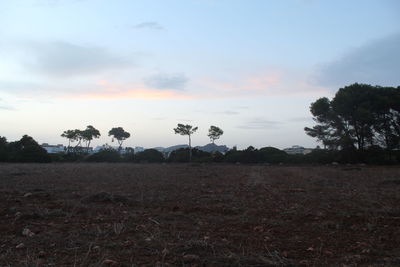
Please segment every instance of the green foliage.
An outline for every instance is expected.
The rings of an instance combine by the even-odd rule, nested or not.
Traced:
[[[306,163],[326,164],[329,164],[333,162],[338,162],[340,161],[340,157],[339,152],[334,150],[320,149],[315,149],[310,153],[304,156],[303,162]]]
[[[118,142],[119,146],[119,151],[121,148],[124,140],[125,140],[131,136],[129,132],[127,132],[121,127],[114,127],[108,132],[108,136],[113,136],[112,140],[113,142],[115,138]]]
[[[198,130],[198,127],[194,127],[190,125],[179,124],[178,123],[177,128],[174,128],[175,134],[186,135],[190,136]]]
[[[208,136],[214,145],[215,141],[215,140],[219,139],[222,134],[223,136],[223,130],[216,126],[210,126]]]
[[[122,161],[122,159],[119,152],[118,151],[114,149],[109,147],[105,147],[98,152],[91,155],[86,158],[86,161],[91,162],[118,162]]]
[[[174,128],[174,130],[175,134],[186,135],[188,136],[189,140],[189,155],[188,153],[189,161],[193,160],[192,159],[192,157],[193,151],[192,153],[191,139],[191,135],[195,133],[198,129],[198,127],[194,127],[190,125],[178,124],[176,128]]]
[[[33,138],[25,134],[19,141],[12,142],[8,144],[8,160],[12,162],[41,162],[39,163],[51,162],[51,159],[49,155],[46,150],[41,147]]]
[[[175,150],[171,152],[168,158],[168,162],[189,162],[189,157],[190,149],[188,148],[180,148],[182,149]],[[196,149],[192,149],[192,161],[195,162],[211,162],[212,160],[211,153],[206,152]]]
[[[135,155],[135,161],[138,162],[147,162],[151,163],[164,162],[164,154],[159,151],[155,149],[146,149],[145,151],[139,152]]]
[[[0,137],[0,162],[3,162],[8,161],[9,154],[8,153],[8,143],[6,138],[4,137]]]
[[[90,125],[88,125],[85,130],[81,130],[77,129],[73,130],[67,130],[62,133],[61,136],[68,139],[67,153],[73,152],[76,153],[82,153],[86,152],[87,153],[89,152],[89,148],[91,141],[95,138],[99,138],[101,134],[100,133],[97,129]],[[73,149],[71,147],[71,143],[76,142],[74,141],[79,141]],[[81,146],[82,141],[86,143],[85,147],[87,148],[83,149]]]
[[[61,137],[67,138],[69,143],[68,142],[67,152],[69,153],[71,149],[71,143],[78,140],[78,131],[80,130],[65,130],[61,135]]]
[[[374,146],[379,146],[386,149],[391,150],[400,148],[400,88],[374,86],[356,83],[340,89],[332,100],[325,98],[321,98],[311,104],[310,110],[317,124],[311,128],[306,127],[305,130],[307,134],[323,143],[324,146],[330,149],[339,149],[345,151],[349,154],[356,150],[362,151]]]
[[[88,153],[90,144],[94,137],[95,138],[99,138],[101,134],[100,133],[97,129],[90,125],[88,125],[85,130],[81,131],[80,134],[82,138],[83,141],[86,142],[86,153],[87,151]]]
[[[220,152],[216,151],[216,152],[211,153],[211,161],[214,162],[223,162],[224,160],[224,154],[223,154]]]
[[[258,158],[259,162],[261,162],[275,164],[286,162],[289,157],[289,155],[285,152],[276,148],[272,147],[264,147],[259,150],[258,151]]]

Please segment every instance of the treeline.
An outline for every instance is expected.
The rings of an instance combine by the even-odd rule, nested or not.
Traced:
[[[273,147],[266,147],[259,149],[250,146],[247,149],[241,150],[234,148],[223,154],[219,152],[208,153],[197,149],[182,148],[166,154],[154,149],[147,149],[141,152],[134,153],[133,149],[125,149],[125,153],[121,153],[121,151],[105,145],[101,150],[94,154],[65,152],[53,154],[49,154],[30,136],[24,135],[19,141],[11,142],[7,142],[6,138],[0,136],[0,162],[39,162],[43,163],[52,162],[120,162],[143,163],[177,163],[194,162],[201,163],[268,164],[276,165],[287,164],[331,164],[332,162],[343,163],[389,164],[400,164],[400,150],[390,151],[376,147],[350,153],[350,151],[322,149],[314,149],[311,153],[304,155],[300,154],[294,155],[290,155],[283,151]],[[190,153],[193,155],[190,160]]]

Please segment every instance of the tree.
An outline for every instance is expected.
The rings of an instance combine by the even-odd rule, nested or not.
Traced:
[[[74,129],[76,130],[73,130],[76,140],[78,141],[74,148],[74,152],[76,153],[77,152],[82,152],[82,149],[81,144],[83,139],[84,139],[83,135],[83,131],[78,129]]]
[[[71,144],[72,142],[77,141],[77,135],[76,130],[68,130],[64,131],[61,135],[61,137],[67,138],[69,143],[68,144],[67,150],[68,154],[70,152]]]
[[[208,136],[214,145],[215,141],[215,140],[219,139],[222,134],[223,136],[223,130],[216,126],[210,126]]]
[[[50,162],[51,159],[46,150],[41,147],[33,138],[25,134],[19,141],[9,143],[10,160],[14,162]]]
[[[4,162],[8,160],[8,143],[6,138],[0,136],[0,162]]]
[[[187,135],[189,139],[189,161],[191,161],[192,157],[191,137],[191,135],[195,133],[198,129],[198,127],[194,127],[190,125],[178,124],[176,129],[175,127],[174,130],[175,134],[179,134],[184,136]]]
[[[374,86],[356,83],[342,88],[337,92],[332,100],[325,98],[321,98],[311,104],[310,110],[317,125],[311,128],[306,127],[305,130],[307,134],[322,142],[324,146],[332,149],[351,150],[357,149],[363,151],[367,148],[377,145],[386,147],[388,149],[398,148],[400,139],[400,88]]]
[[[124,140],[125,140],[130,137],[130,133],[125,131],[122,127],[117,127],[113,128],[109,131],[108,136],[113,136],[112,141],[113,143],[115,138],[118,142],[119,146],[118,150],[121,151],[122,145]]]
[[[101,134],[100,133],[97,129],[90,125],[88,125],[85,130],[81,132],[82,139],[86,142],[86,150],[87,154],[89,152],[89,148],[90,144],[94,137],[95,138],[99,138]]]

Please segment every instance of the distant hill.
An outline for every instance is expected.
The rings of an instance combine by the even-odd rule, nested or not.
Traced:
[[[227,146],[223,145],[218,146],[218,145],[211,143],[204,146],[196,146],[195,148],[200,150],[203,151],[211,153],[213,152],[217,152],[224,153],[230,149]]]
[[[171,146],[166,148],[162,147],[156,147],[152,149],[155,149],[161,152],[165,153],[169,153],[175,150],[177,150],[182,148],[186,148],[189,146],[185,144],[181,145],[179,145]]]

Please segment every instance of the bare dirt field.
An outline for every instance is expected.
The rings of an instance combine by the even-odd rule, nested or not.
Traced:
[[[333,266],[400,266],[400,167],[332,166],[286,166],[187,164],[75,164],[0,164],[0,266],[277,266]]]

